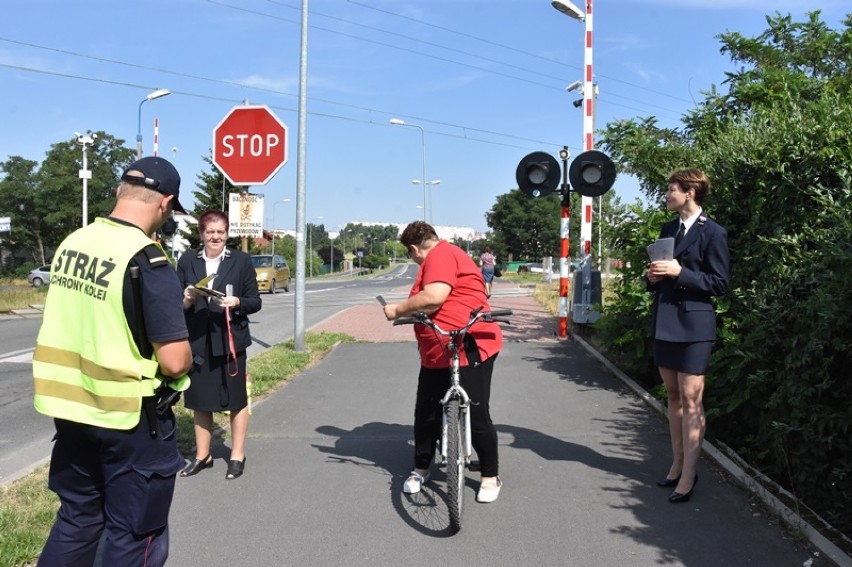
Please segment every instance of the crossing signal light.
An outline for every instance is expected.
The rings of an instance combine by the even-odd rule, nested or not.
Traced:
[[[606,154],[595,150],[591,150],[582,153],[574,159],[569,168],[569,181],[573,190],[583,196],[588,197],[597,197],[608,191],[614,183],[616,175],[614,163]]]
[[[519,163],[516,172],[516,180],[519,188],[525,193],[533,197],[547,196],[555,191],[560,181],[560,166],[556,159],[546,152],[534,152],[524,157]]]

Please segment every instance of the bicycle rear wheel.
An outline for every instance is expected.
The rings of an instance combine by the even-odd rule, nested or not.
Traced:
[[[453,530],[457,531],[461,529],[461,520],[463,505],[465,477],[465,457],[464,453],[465,441],[465,423],[458,399],[451,399],[445,408],[447,420],[447,489],[450,524]]]

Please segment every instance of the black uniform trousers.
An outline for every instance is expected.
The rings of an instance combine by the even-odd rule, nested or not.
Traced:
[[[174,491],[175,475],[186,463],[177,450],[175,416],[170,408],[157,415],[159,434],[152,439],[144,411],[138,425],[130,430],[114,430],[55,418],[56,434],[49,474],[49,487],[59,496],[61,505],[54,525],[37,564],[43,567],[89,567],[93,565],[101,536],[106,532],[100,561],[102,565],[130,567],[137,566],[151,567],[164,565],[168,555],[168,516]]]

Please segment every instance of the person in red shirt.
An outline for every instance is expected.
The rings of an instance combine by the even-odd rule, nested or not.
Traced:
[[[480,270],[467,253],[453,244],[439,239],[433,226],[417,220],[406,227],[400,238],[410,257],[420,268],[407,300],[401,303],[385,305],[384,310],[386,318],[392,320],[422,312],[427,314],[442,329],[450,330],[464,327],[469,320],[471,311],[484,306],[488,310],[488,299]],[[502,346],[502,334],[498,323],[479,320],[467,333],[475,342],[475,349],[470,350],[472,361],[463,349],[460,354],[461,384],[471,398],[471,434],[473,447],[479,457],[481,469],[481,484],[477,496],[478,502],[493,502],[498,498],[502,483],[498,475],[498,450],[497,435],[490,416],[489,404],[493,366]],[[414,325],[421,362],[415,408],[414,432],[415,438],[414,470],[404,483],[403,490],[407,493],[419,492],[422,484],[430,480],[430,467],[441,431],[442,408],[440,401],[450,385],[450,357],[442,341],[449,340],[424,325]]]

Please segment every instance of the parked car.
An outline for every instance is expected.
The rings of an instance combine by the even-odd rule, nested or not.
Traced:
[[[544,273],[544,267],[543,263],[533,263],[531,262],[520,265],[517,269],[518,273]],[[558,270],[558,263],[554,263],[551,268],[554,273]]]
[[[31,285],[37,288],[50,283],[50,265],[45,265],[34,269],[28,274],[27,279]]]
[[[283,288],[285,292],[289,292],[291,279],[290,270],[284,257],[279,255],[252,255],[251,260],[256,272],[256,279],[258,288],[260,292],[268,292],[274,294],[278,289]]]
[[[525,263],[517,267],[517,273],[544,273],[544,268],[543,263]],[[570,262],[569,271],[572,272],[579,268],[581,264],[581,261],[575,259]],[[558,259],[554,259],[551,268],[554,274],[559,272],[559,263]]]

